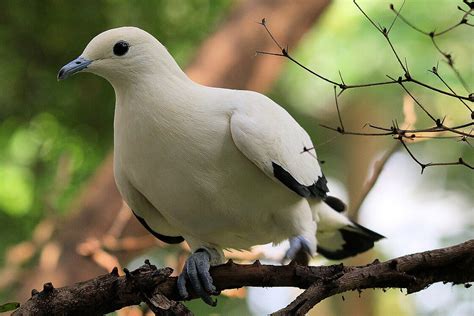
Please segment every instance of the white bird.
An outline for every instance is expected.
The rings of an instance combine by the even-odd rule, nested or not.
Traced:
[[[193,251],[178,280],[178,290],[185,299],[188,295],[186,283],[209,304],[215,304],[210,295],[216,293],[209,271],[210,266],[224,262],[223,248],[246,249],[259,244],[278,243],[289,238],[291,244],[286,256],[292,260],[300,250],[312,256],[318,252],[328,258],[341,259],[370,249],[382,236],[351,221],[341,213],[345,208],[344,202],[328,195],[327,181],[319,165],[311,139],[305,131],[284,109],[267,97],[255,92],[207,87],[196,83],[188,78],[162,44],[149,33],[134,27],[122,27],[103,32],[92,39],[80,56],[63,67],[58,74],[58,80],[80,71],[91,72],[108,80],[114,88],[116,96],[114,127],[114,171],[116,183],[122,196],[139,220],[154,236],[168,243],[179,243],[185,239]]]

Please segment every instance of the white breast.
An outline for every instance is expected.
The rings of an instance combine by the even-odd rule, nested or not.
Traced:
[[[116,169],[128,179],[162,214],[183,235],[188,235],[211,244],[234,248],[247,248],[256,244],[281,241],[296,232],[296,218],[299,210],[306,212],[309,207],[307,201],[269,178],[251,162],[235,147],[230,134],[229,120],[233,105],[230,99],[221,95],[227,90],[211,89],[214,94],[206,97],[206,103],[198,97],[190,97],[185,95],[165,97],[161,96],[161,100],[151,98],[146,102],[133,102],[136,107],[120,104],[116,106],[115,127],[115,155]],[[209,106],[208,102],[213,99],[229,100],[228,104]],[[132,102],[135,95],[131,94],[123,101]]]

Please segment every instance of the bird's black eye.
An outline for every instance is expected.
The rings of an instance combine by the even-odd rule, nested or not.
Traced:
[[[113,48],[113,53],[118,56],[122,56],[126,54],[127,53],[129,48],[129,44],[127,42],[123,41],[120,41],[116,43]]]

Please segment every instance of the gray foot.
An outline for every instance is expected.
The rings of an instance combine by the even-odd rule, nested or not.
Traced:
[[[216,288],[213,284],[212,278],[209,272],[210,266],[210,255],[205,249],[199,249],[187,259],[182,272],[178,278],[177,285],[179,293],[184,299],[188,298],[189,294],[186,286],[188,282],[191,289],[206,303],[212,306],[215,306],[217,302],[211,298],[211,295],[215,295],[219,294]]]
[[[285,255],[285,259],[289,259],[292,260],[296,258],[299,253],[303,252],[307,254],[309,256],[311,256],[311,246],[310,244],[305,237],[301,236],[296,236],[298,237],[294,237],[290,238],[289,243],[290,241],[290,247],[287,251]]]

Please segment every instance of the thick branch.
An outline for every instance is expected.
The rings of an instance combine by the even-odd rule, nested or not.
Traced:
[[[231,262],[210,269],[216,286],[220,290],[249,286],[270,287],[290,286],[308,289],[291,304],[276,314],[303,314],[324,299],[341,292],[371,288],[406,288],[409,293],[417,292],[436,282],[448,282],[460,284],[474,281],[474,239],[455,246],[409,255],[383,262],[376,261],[365,266],[347,266],[339,265],[312,267],[295,265],[279,266],[260,265],[258,261],[251,265],[242,265]],[[168,310],[179,315],[189,313],[184,306],[176,302],[180,300],[176,288],[176,278],[168,276],[172,273],[170,268],[157,269],[152,265],[146,264],[136,270],[120,278],[116,270],[109,274],[100,276],[91,280],[62,288],[54,289],[50,283],[46,283],[42,292],[33,291],[33,296],[17,310],[13,315],[44,315],[77,314],[100,315],[131,305],[135,305],[143,301],[151,302],[157,310]]]
[[[376,261],[364,267],[346,267],[344,273],[331,280],[323,280],[315,283],[288,306],[274,315],[285,315],[290,312],[294,315],[303,315],[322,300],[333,295],[353,290],[358,290],[370,288],[405,288],[409,294],[422,290],[435,282],[450,282],[457,284],[470,282],[474,281],[474,239],[464,243],[451,247],[404,256],[381,263]]]

